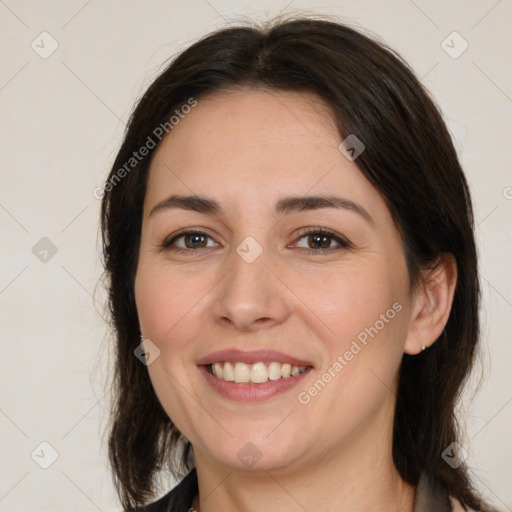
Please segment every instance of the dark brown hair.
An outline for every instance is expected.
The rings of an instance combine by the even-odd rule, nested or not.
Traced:
[[[140,334],[134,295],[134,280],[137,268],[144,197],[153,147],[144,158],[133,160],[134,150],[160,142],[154,131],[168,122],[173,113],[194,98],[200,102],[204,94],[241,87],[264,88],[286,91],[309,92],[324,100],[334,114],[342,139],[353,133],[367,148],[354,162],[383,198],[401,235],[412,289],[420,282],[420,269],[433,265],[440,254],[447,253],[454,255],[459,273],[451,313],[443,335],[429,349],[417,356],[404,355],[400,371],[394,427],[393,448],[394,462],[403,479],[415,486],[423,470],[465,505],[478,510],[488,510],[472,487],[465,464],[452,468],[440,455],[458,436],[454,407],[473,364],[479,333],[479,288],[472,208],[467,184],[448,131],[438,109],[407,64],[387,46],[339,22],[317,17],[298,17],[290,19],[277,19],[265,25],[240,26],[222,29],[204,37],[177,56],[149,87],[131,115],[125,137],[105,185],[101,216],[105,273],[108,280],[110,314],[116,337],[115,398],[109,442],[110,459],[121,500],[127,510],[147,502],[152,496],[156,471],[166,467],[181,477],[188,451],[177,449],[182,437],[162,408],[152,388],[146,367],[134,357]]]

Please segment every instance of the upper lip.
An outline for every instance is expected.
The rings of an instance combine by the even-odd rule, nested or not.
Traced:
[[[311,362],[298,358],[289,355],[278,351],[267,349],[251,351],[246,351],[235,349],[228,349],[224,350],[218,351],[209,354],[201,358],[197,361],[197,365],[207,365],[219,362],[240,362],[248,364],[254,364],[258,362],[271,362],[288,363],[294,366],[312,366]]]

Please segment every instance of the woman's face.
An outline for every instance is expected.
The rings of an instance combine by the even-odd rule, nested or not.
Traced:
[[[156,394],[172,421],[193,445],[196,458],[233,469],[255,468],[264,470],[307,467],[338,454],[372,452],[371,445],[390,444],[397,376],[412,315],[409,280],[400,238],[382,198],[350,159],[338,149],[341,140],[326,107],[312,96],[288,92],[246,90],[212,95],[200,101],[174,128],[157,149],[151,164],[145,200],[139,263],[135,282],[137,310],[147,350],[156,356],[148,368]],[[194,195],[197,201],[178,199]],[[216,370],[222,377],[211,373],[214,362]]]

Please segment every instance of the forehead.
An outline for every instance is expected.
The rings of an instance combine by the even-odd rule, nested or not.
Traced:
[[[306,153],[312,146],[325,147],[329,146],[336,151],[339,137],[333,115],[327,105],[319,98],[309,93],[288,92],[264,89],[244,89],[230,91],[214,92],[200,98],[196,106],[188,114],[184,115],[158,148],[155,156],[157,160],[159,153],[166,153],[165,158],[172,157],[166,149],[179,149],[180,161],[197,161],[214,152],[218,157],[223,155],[232,162],[239,155],[244,158],[251,149],[258,154],[258,160],[274,157],[292,148],[296,154]],[[260,153],[262,147],[268,148],[269,152]]]
[[[378,193],[363,175],[355,163],[344,157],[339,149],[341,139],[334,116],[328,106],[319,98],[312,94],[283,91],[245,89],[233,91],[216,92],[198,100],[197,106],[184,116],[157,148],[152,160],[147,192],[148,203],[153,204],[172,192],[212,195],[224,198],[226,202],[238,207],[243,203],[246,207],[258,198],[260,204],[272,204],[284,194],[340,193],[355,201],[365,201],[378,217],[383,204]]]

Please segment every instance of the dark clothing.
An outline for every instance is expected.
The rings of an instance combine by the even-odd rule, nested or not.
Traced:
[[[188,512],[192,507],[192,503],[198,491],[198,484],[196,471],[194,467],[179,484],[163,497],[157,501],[141,509],[140,512]],[[448,492],[440,486],[436,486],[427,478],[426,474],[422,474],[417,489],[413,512],[450,512],[452,509],[449,498]]]
[[[194,498],[198,492],[198,485],[196,469],[194,467],[183,479],[182,481],[167,494],[154,503],[140,509],[140,512],[188,512],[192,507],[192,503]]]

